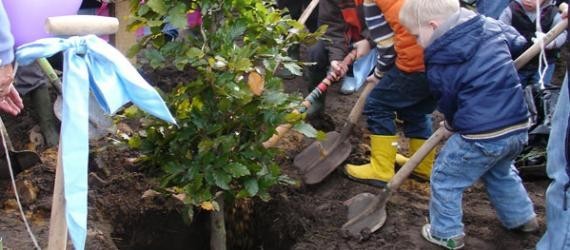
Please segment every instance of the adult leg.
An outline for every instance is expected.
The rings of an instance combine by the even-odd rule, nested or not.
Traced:
[[[315,63],[314,65],[308,66],[306,75],[306,79],[308,82],[308,91],[311,91],[326,77],[330,62],[329,63],[328,53],[326,49],[324,41],[319,41],[318,43],[309,48],[310,61]],[[307,112],[308,117],[316,117],[324,113],[326,94],[324,94],[316,100],[312,105]]]
[[[57,123],[48,89],[48,85],[49,81],[44,73],[36,62],[33,63],[25,66],[20,66],[16,74],[15,85],[19,92],[23,95],[30,93],[32,104],[39,120],[39,124],[46,143],[49,146],[57,145],[59,138],[58,130],[56,127]]]
[[[547,150],[548,154],[547,168],[547,172],[552,181],[546,192],[546,200],[547,230],[537,245],[537,249],[542,250],[570,249],[570,211],[568,207],[570,204],[570,193],[568,190],[569,185],[570,155],[570,100],[568,80],[566,75],[561,91],[553,118],[551,132]]]

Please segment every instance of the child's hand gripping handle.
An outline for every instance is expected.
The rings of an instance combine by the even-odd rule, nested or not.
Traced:
[[[302,108],[296,109],[291,113],[301,114],[306,112],[308,108],[310,108],[312,104],[318,98],[326,92],[328,87],[335,81],[330,71],[326,78],[321,81],[314,90],[309,93],[302,103]],[[281,124],[276,129],[276,133],[267,141],[263,142],[263,146],[266,148],[272,147],[277,144],[277,143],[284,134],[291,129],[292,125],[290,124]],[[355,59],[356,61],[356,50],[352,50],[343,60],[342,64],[343,62],[346,66],[352,64]]]

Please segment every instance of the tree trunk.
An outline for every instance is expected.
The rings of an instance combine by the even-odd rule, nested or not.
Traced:
[[[210,244],[212,250],[226,250],[227,246],[226,241],[226,233],[224,213],[224,203],[223,196],[219,196],[216,201],[219,205],[219,211],[213,211],[210,216],[211,225],[211,229]]]

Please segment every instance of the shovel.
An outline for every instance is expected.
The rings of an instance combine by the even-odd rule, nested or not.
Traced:
[[[348,140],[353,127],[356,125],[362,113],[366,99],[378,82],[368,82],[361,93],[350,113],[348,119],[344,124],[340,133],[335,131],[327,133],[325,141],[316,141],[296,156],[294,160],[294,166],[300,170],[304,183],[311,185],[316,184],[321,182],[337,168],[341,164],[347,159],[351,152],[352,147]],[[404,155],[397,154],[397,163],[402,166],[407,159]]]
[[[348,206],[348,221],[341,227],[341,233],[346,237],[354,238],[360,240],[379,229],[383,226],[387,218],[386,205],[393,192],[397,190],[403,182],[434,147],[438,145],[441,140],[452,135],[444,127],[440,127],[403,166],[383,189],[376,195],[368,193],[362,193],[357,195],[346,202]],[[537,54],[540,52],[540,43],[535,43],[514,61],[515,67],[518,70],[527,63]],[[565,30],[568,25],[568,19],[563,19],[563,21],[551,29],[543,38],[543,43],[547,44],[554,40],[557,36]],[[566,9],[568,5],[560,7]]]
[[[442,127],[435,132],[430,137],[420,148],[404,165],[389,182],[386,187],[382,189],[378,195],[373,195],[369,193],[362,193],[350,199],[347,203],[349,210],[348,221],[342,227],[342,234],[347,237],[351,237],[361,239],[366,235],[379,229],[386,222],[386,203],[394,191],[398,189],[406,178],[412,173],[415,168],[427,155],[427,154],[445,138],[452,134]]]
[[[328,89],[335,81],[331,71],[329,72],[325,78],[307,95],[301,104],[301,107],[292,111],[292,113],[297,114],[303,114],[309,109],[316,99],[323,95]],[[273,136],[263,143],[264,148],[269,148],[275,146],[281,138],[287,132],[292,128],[292,124],[282,124],[275,128],[276,132]],[[356,59],[357,53],[356,49],[352,49],[345,57],[342,62],[345,65],[350,65]]]
[[[349,155],[352,149],[351,145],[347,139],[352,129],[358,121],[363,110],[366,98],[378,82],[368,82],[356,102],[349,115],[348,120],[343,126],[340,133],[335,131],[327,133],[326,140],[322,142],[316,141],[295,157],[294,161],[294,165],[301,171],[303,180],[306,184],[315,184],[320,182],[338,167]]]
[[[93,94],[90,94],[89,105],[89,139],[96,140],[108,134],[113,133],[113,120],[107,115],[103,111],[98,104]],[[53,68],[46,58],[41,58],[36,60],[46,75],[57,93],[57,98],[53,105],[54,114],[61,122],[62,118],[62,84],[60,79],[55,72]]]
[[[8,150],[14,175],[16,175],[21,172],[33,166],[41,161],[40,157],[36,152],[28,150],[16,151],[13,146],[10,139],[4,124],[0,118],[0,132],[3,136],[6,142],[6,146]],[[10,179],[9,166],[5,156],[5,150],[0,150],[0,180]]]

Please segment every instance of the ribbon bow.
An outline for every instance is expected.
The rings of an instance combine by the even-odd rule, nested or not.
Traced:
[[[162,99],[155,89],[146,82],[132,65],[120,52],[103,40],[93,35],[81,36],[83,37],[57,38],[47,38],[19,46],[16,53],[16,59],[18,63],[24,65],[29,64],[39,58],[50,56],[64,50],[63,103],[61,131],[61,148],[64,177],[65,214],[70,236],[74,245],[78,249],[84,249],[87,229],[87,214],[88,138],[89,95],[91,90],[102,110],[109,114],[113,114],[128,102],[132,102],[141,109],[165,121],[176,124],[175,120]]]

